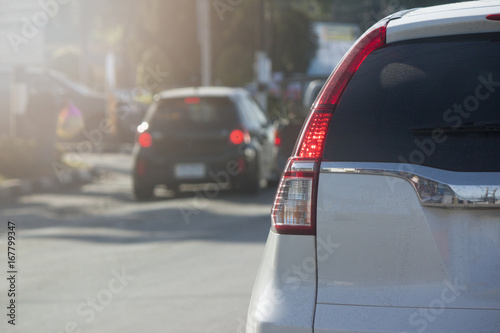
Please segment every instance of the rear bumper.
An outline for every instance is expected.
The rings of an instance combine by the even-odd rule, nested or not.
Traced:
[[[431,307],[360,306],[356,305],[316,303],[316,241],[314,236],[279,235],[270,231],[254,287],[247,317],[246,333],[280,332],[307,333],[387,332],[402,333],[445,332],[456,333],[485,332],[500,332],[500,310],[441,308],[438,301],[429,303],[437,306]]]
[[[247,318],[246,332],[279,332],[312,333],[316,292],[316,275],[315,242],[314,236],[279,235],[271,231],[269,234],[261,264],[254,287]]]
[[[218,183],[225,183],[239,181],[255,170],[255,158],[250,159],[237,152],[227,153],[217,156],[173,156],[163,157],[139,151],[136,155],[134,169],[134,178],[139,181],[148,182],[154,184],[176,185],[183,184]],[[205,173],[203,177],[183,178],[176,177],[175,167],[182,164],[202,164],[205,168]],[[144,170],[141,175],[138,171],[138,165],[142,162]]]
[[[379,307],[324,304],[317,304],[314,328],[314,333],[383,332],[411,333],[436,332],[464,333],[477,332],[500,332],[500,310],[476,310],[458,309],[422,308]]]

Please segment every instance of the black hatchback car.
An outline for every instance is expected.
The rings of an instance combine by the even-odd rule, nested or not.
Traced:
[[[247,193],[257,193],[266,181],[277,175],[276,164],[275,127],[268,119],[263,111],[246,90],[238,88],[210,87],[186,88],[169,90],[155,96],[155,101],[147,112],[143,123],[138,127],[136,144],[134,151],[133,188],[135,197],[141,201],[153,197],[155,186],[160,184],[175,192],[179,190],[180,184],[215,184],[221,188],[228,184]]]

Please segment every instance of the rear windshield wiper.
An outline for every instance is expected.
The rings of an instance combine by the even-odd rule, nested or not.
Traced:
[[[438,129],[445,133],[481,133],[500,132],[500,120],[495,120],[491,121],[486,121],[466,122],[459,126],[453,125],[448,124],[450,123],[442,123],[432,124],[417,126],[410,127],[409,130],[414,134],[431,134],[434,130]]]

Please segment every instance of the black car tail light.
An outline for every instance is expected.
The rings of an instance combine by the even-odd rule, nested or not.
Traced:
[[[319,173],[319,167],[323,154],[325,140],[334,109],[347,85],[356,71],[367,56],[375,50],[385,45],[386,37],[386,29],[388,21],[382,21],[364,34],[350,49],[330,76],[317,98],[301,132],[292,156],[289,160],[281,179],[277,192],[272,210],[272,228],[275,232],[283,234],[293,234],[316,235],[316,201]]]
[[[229,138],[230,138],[231,143],[238,145],[244,142],[244,135],[243,131],[236,129],[238,130],[233,130],[230,134]]]
[[[281,146],[282,140],[281,135],[279,130],[275,130],[275,135],[274,144],[276,147],[280,147]]]
[[[146,132],[139,134],[138,138],[138,142],[140,146],[144,148],[148,148],[151,147],[152,143],[152,137],[150,133]]]
[[[230,142],[235,145],[239,145],[245,142],[245,143],[249,143],[250,141],[250,136],[248,132],[249,131],[244,131],[239,129],[235,129],[230,133],[229,138]]]

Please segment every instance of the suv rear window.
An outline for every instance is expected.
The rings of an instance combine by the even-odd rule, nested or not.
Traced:
[[[234,128],[238,122],[238,115],[235,104],[229,99],[224,97],[202,97],[195,96],[183,98],[172,98],[163,100],[158,104],[157,108],[148,122],[153,130],[158,130],[173,129],[177,130],[192,129],[204,129],[213,130]]]
[[[323,160],[335,161],[409,163],[456,171],[500,171],[500,48],[500,34],[495,34],[474,35],[426,39],[396,43],[375,51],[366,58],[348,85],[333,115],[326,141]]]

